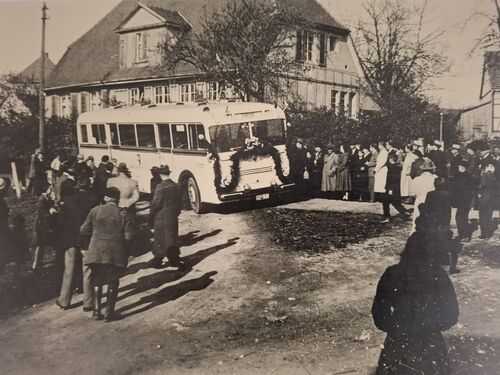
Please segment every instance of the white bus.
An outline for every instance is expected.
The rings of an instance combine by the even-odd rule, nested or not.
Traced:
[[[212,104],[153,106],[113,108],[81,114],[77,120],[79,152],[86,157],[93,156],[97,165],[104,154],[127,164],[141,191],[150,193],[150,170],[153,166],[168,165],[172,171],[172,178],[183,186],[186,199],[195,212],[200,213],[206,209],[207,205],[246,199],[265,200],[292,188],[293,184],[288,182],[289,165],[285,150],[286,136],[286,120],[282,110],[270,104],[233,102]]]

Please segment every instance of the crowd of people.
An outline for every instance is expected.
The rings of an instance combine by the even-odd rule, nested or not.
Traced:
[[[137,181],[133,179],[127,165],[104,156],[96,167],[93,158],[56,156],[49,166],[45,166],[43,155],[37,150],[31,159],[35,172],[27,185],[30,192],[39,198],[30,243],[28,239],[22,244],[14,237],[17,227],[21,232],[24,225],[14,223],[13,230],[9,228],[9,210],[3,198],[9,189],[10,180],[6,178],[0,179],[0,241],[2,263],[8,260],[8,254],[32,253],[32,270],[38,274],[43,268],[46,248],[55,249],[55,268],[60,292],[56,304],[63,310],[70,308],[73,293],[78,290],[83,291],[83,310],[93,312],[95,319],[116,320],[115,305],[117,299],[119,280],[127,266],[129,253],[135,230],[136,205],[140,197]],[[182,204],[182,195],[180,186],[169,178],[170,170],[168,166],[152,167],[151,189],[152,197],[149,220],[151,227],[155,228],[155,239],[154,256],[148,266],[159,268],[163,267],[163,258],[167,257],[170,266],[184,269],[185,265],[180,258],[180,250],[177,243],[178,231],[178,219]],[[106,312],[102,314],[102,298],[106,295]]]
[[[421,138],[404,145],[389,140],[368,145],[355,144],[334,146],[331,142],[325,147],[308,147],[300,137],[295,143],[289,146],[290,176],[297,185],[300,194],[347,200],[381,202],[383,209],[383,221],[388,222],[394,219],[390,212],[390,206],[394,207],[403,219],[410,219],[410,213],[402,203],[413,204],[413,230],[415,226],[415,220],[419,215],[418,205],[423,203],[428,192],[435,190],[436,182],[443,185],[443,189],[450,193],[451,204],[457,208],[456,218],[459,238],[465,241],[471,238],[472,230],[468,216],[472,207],[478,208],[482,238],[487,239],[493,235],[494,229],[492,218],[493,211],[499,207],[500,193],[500,146],[491,147],[486,141],[473,141],[464,145],[454,144],[446,151],[441,141],[426,142]]]

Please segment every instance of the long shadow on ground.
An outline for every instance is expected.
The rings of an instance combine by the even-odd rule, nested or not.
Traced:
[[[182,270],[166,270],[139,278],[136,282],[125,286],[120,289],[120,292],[127,292],[124,294],[119,296],[119,300],[129,298],[137,294],[145,292],[152,289],[155,289],[167,283],[170,283],[180,279],[189,273],[192,269],[192,267],[199,263],[210,255],[212,255],[221,250],[229,247],[237,243],[238,238],[233,238],[222,244],[205,249],[183,258],[186,268]]]

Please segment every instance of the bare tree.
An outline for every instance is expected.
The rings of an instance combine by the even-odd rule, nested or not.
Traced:
[[[383,111],[393,112],[404,107],[407,98],[420,95],[428,86],[431,79],[444,73],[448,68],[447,60],[437,42],[444,31],[424,32],[426,7],[426,0],[422,5],[409,6],[398,0],[368,0],[365,5],[366,18],[359,22],[356,37],[356,42],[361,61],[366,77],[366,89],[368,93]]]
[[[487,10],[480,10],[481,6],[480,2],[477,3],[477,9],[469,18],[469,20],[476,18],[482,19],[486,21],[486,24],[475,44],[472,53],[477,50],[500,49],[500,0],[488,0],[489,5],[495,9]]]
[[[272,2],[259,0],[231,0],[220,9],[210,11],[206,9],[198,32],[180,32],[171,40],[166,42],[162,47],[163,63],[173,70],[181,64],[190,64],[206,74],[207,78],[229,86],[244,100],[253,98],[263,102],[270,93],[275,97],[286,97],[287,85],[287,77],[302,75],[305,65],[296,63],[294,49],[297,32],[306,26],[304,19],[293,7],[288,7],[277,1]]]

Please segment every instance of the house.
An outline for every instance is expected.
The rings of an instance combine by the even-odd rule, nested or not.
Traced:
[[[500,51],[487,51],[484,56],[484,60],[482,72],[482,77],[478,104],[462,111],[459,122],[459,127],[462,133],[464,139],[500,139]]]
[[[19,74],[20,77],[33,83],[38,84],[40,83],[41,61],[41,56],[21,72]],[[45,79],[46,81],[55,69],[55,65],[50,59],[47,52],[44,56],[45,62]]]
[[[182,64],[173,71],[162,66],[159,45],[178,31],[196,32],[199,28],[205,9],[217,8],[228,0],[200,0],[196,2],[185,0],[123,0],[99,22],[70,46],[55,68],[46,85],[47,116],[63,116],[95,110],[116,104],[135,105],[146,103],[161,105],[180,102],[187,103],[203,100],[213,101],[232,98],[231,89],[220,87],[218,82],[207,81],[203,74],[190,65]],[[299,98],[310,107],[342,108],[354,117],[360,108],[360,84],[362,70],[349,34],[349,30],[336,21],[316,0],[274,0],[286,2],[287,6],[297,7],[313,25],[312,29],[298,32],[297,47],[294,52],[298,62],[309,66],[305,76],[296,80],[291,95]]]

